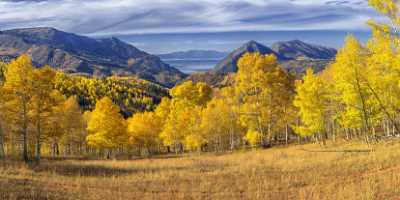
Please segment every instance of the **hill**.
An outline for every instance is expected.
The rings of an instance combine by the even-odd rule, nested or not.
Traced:
[[[118,75],[125,76],[135,75],[140,78],[159,83],[166,86],[172,86],[183,79],[186,75],[178,70],[161,61],[159,57],[152,55],[140,50],[135,47],[116,38],[95,39],[61,31],[53,28],[28,28],[0,31],[0,59],[7,61],[22,54],[29,54],[36,66],[49,65],[69,73],[75,73],[102,76]]]

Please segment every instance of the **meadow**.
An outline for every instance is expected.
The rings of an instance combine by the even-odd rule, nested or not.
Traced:
[[[44,159],[39,167],[30,167],[19,161],[4,161],[1,166],[0,175],[0,199],[112,199],[116,200],[125,199],[355,199],[398,199],[400,195],[400,140],[391,140],[370,146],[356,142],[330,142],[325,146],[316,144],[296,145],[256,150],[244,150],[237,152],[220,154],[212,153],[194,153],[177,155],[173,154],[144,159],[130,160],[97,160],[63,159],[54,160]]]

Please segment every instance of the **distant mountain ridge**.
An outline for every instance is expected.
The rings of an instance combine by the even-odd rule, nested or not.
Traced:
[[[186,77],[187,75],[161,61],[159,57],[152,55],[140,50],[135,47],[116,38],[95,39],[61,31],[53,28],[26,28],[24,29],[17,29],[0,31],[0,59],[5,60],[9,60],[23,54],[27,54],[31,56],[34,63],[39,66],[44,65],[48,65],[70,73],[80,73],[99,76],[120,75],[124,76],[135,75],[140,78],[159,83],[163,85],[171,87]]]
[[[337,51],[336,49],[322,46],[318,45],[309,44],[299,40],[291,40],[293,41],[279,42],[275,43],[272,45],[272,49],[277,53],[280,55],[289,59],[331,59],[336,56]]]
[[[158,54],[158,56],[162,59],[221,59],[229,54],[227,53],[229,52],[223,52],[211,50],[190,50],[186,51],[181,51],[163,54]]]

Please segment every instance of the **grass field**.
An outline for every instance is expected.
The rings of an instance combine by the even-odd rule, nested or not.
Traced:
[[[325,148],[315,144],[294,146],[261,150],[252,150],[220,155],[210,154],[198,154],[167,158],[160,158],[126,161],[84,161],[76,160],[44,161],[40,167],[34,168],[29,168],[18,162],[8,161],[2,165],[0,172],[0,199],[110,199],[114,200],[127,199],[355,199],[400,199],[400,141],[382,142],[370,148],[360,143],[329,144]]]

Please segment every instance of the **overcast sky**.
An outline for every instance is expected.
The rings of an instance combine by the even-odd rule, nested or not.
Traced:
[[[188,49],[192,47],[225,50],[231,47],[221,45],[201,46],[202,43],[214,40],[221,43],[241,42],[248,39],[273,41],[274,37],[260,39],[255,37],[261,32],[279,36],[281,32],[306,33],[306,37],[316,31],[338,33],[337,37],[328,37],[325,43],[339,46],[343,40],[339,38],[345,33],[353,33],[360,36],[369,29],[364,23],[371,18],[379,19],[378,15],[368,7],[367,0],[84,0],[0,0],[0,25],[1,29],[44,26],[57,28],[66,31],[95,37],[118,36],[137,46],[153,52],[162,52],[175,50],[172,43],[168,45],[167,39],[174,36],[174,44],[182,42],[182,46],[177,48]],[[224,36],[243,32],[242,36],[234,37],[234,41],[224,41]],[[192,39],[194,35],[207,35],[201,41]],[[161,40],[157,47],[151,44],[152,39]],[[321,38],[317,41],[310,36],[310,41],[319,42]],[[289,37],[281,39],[292,39],[289,33]],[[299,38],[301,35],[295,34]]]

